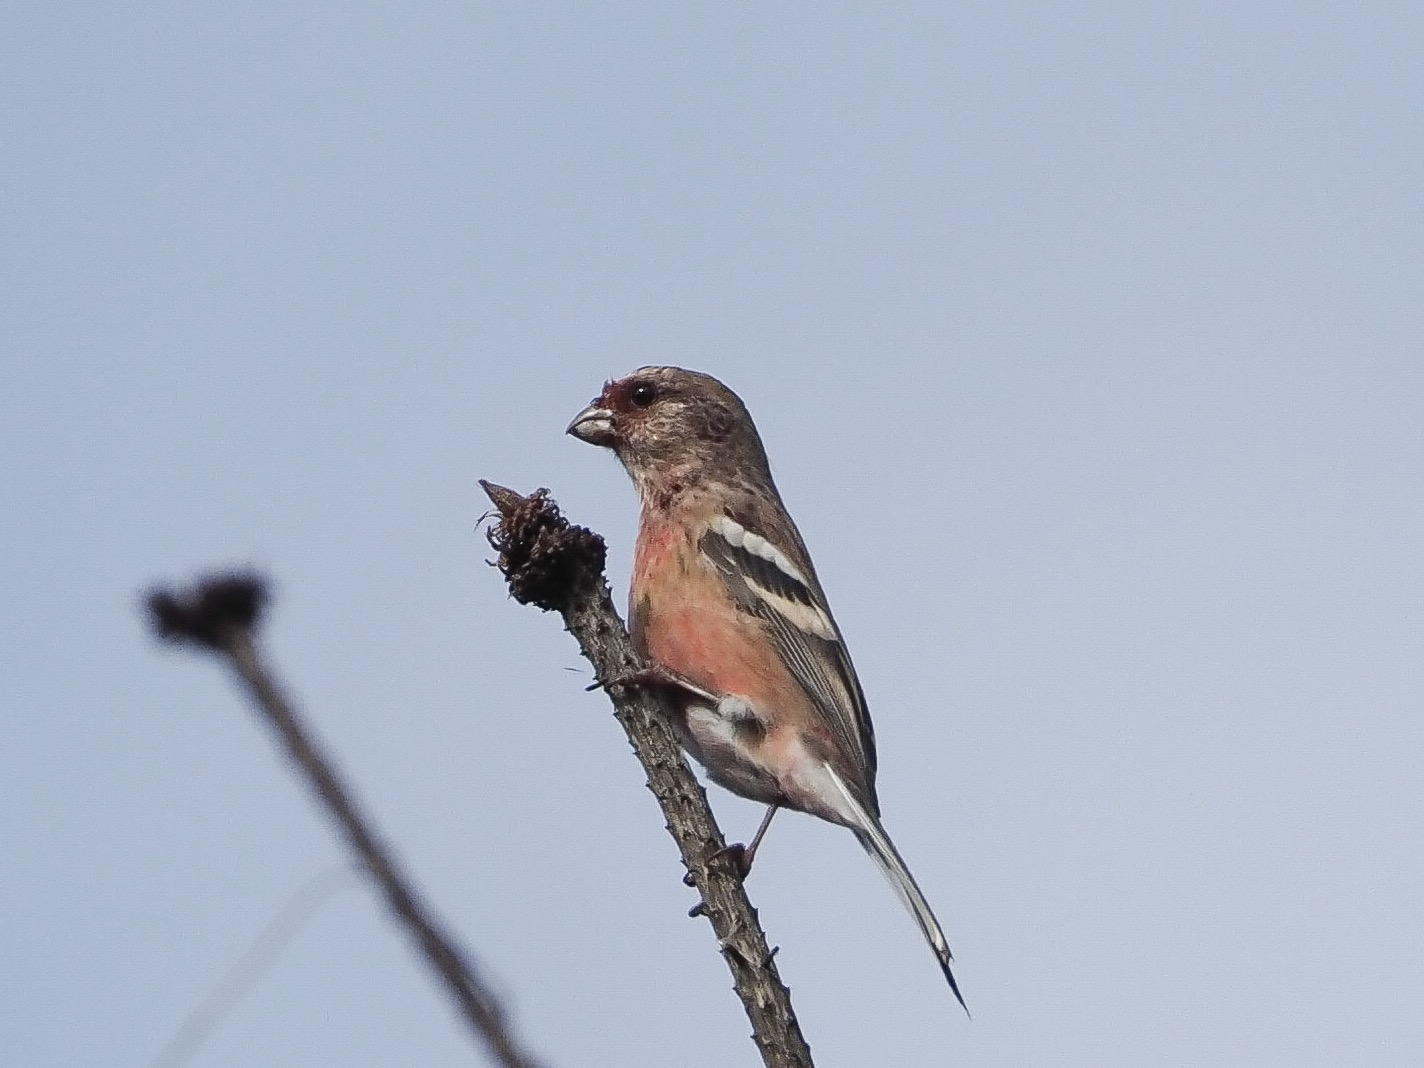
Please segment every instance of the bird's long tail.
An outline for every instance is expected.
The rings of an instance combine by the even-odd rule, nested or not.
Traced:
[[[857,817],[858,826],[850,827],[857,838],[885,875],[917,923],[936,957],[946,980],[959,1003],[968,1015],[968,1010],[951,968],[952,955],[944,934],[929,904],[880,821],[854,794],[829,764],[827,769],[841,791],[845,801]]]

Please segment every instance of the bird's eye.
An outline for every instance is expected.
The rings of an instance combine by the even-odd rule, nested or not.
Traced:
[[[652,404],[657,397],[657,390],[649,383],[637,383],[630,392],[629,399],[633,405],[640,408],[646,408]]]

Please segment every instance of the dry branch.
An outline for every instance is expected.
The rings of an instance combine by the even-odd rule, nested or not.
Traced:
[[[691,879],[703,897],[696,910],[710,921],[753,1029],[753,1037],[768,1068],[812,1068],[812,1060],[761,927],[701,787],[687,765],[658,705],[658,699],[647,687],[613,685],[608,688],[615,712],[647,774],[647,784],[659,803]],[[500,555],[498,562],[515,600],[559,612],[601,681],[625,678],[643,666],[610,597],[604,574],[605,546],[599,534],[568,524],[544,489],[526,497],[503,487],[480,481],[501,516],[489,539]]]

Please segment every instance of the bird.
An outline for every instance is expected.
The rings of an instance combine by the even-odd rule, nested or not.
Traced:
[[[922,931],[958,1004],[969,1012],[952,970],[950,948],[937,918],[882,823],[875,783],[877,767],[874,733],[863,690],[801,535],[782,502],[757,428],[740,396],[711,375],[671,366],[647,366],[611,382],[567,426],[567,434],[613,451],[635,483],[641,506],[629,594],[630,635],[649,667],[633,681],[658,685],[669,698],[671,725],[680,743],[714,781],[735,794],[769,806],[760,828],[741,858],[744,877],[773,817],[783,807],[849,828],[891,883]]]

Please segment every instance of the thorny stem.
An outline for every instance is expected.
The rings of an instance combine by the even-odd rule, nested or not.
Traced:
[[[756,913],[745,892],[737,864],[729,856],[703,790],[689,768],[666,722],[653,687],[607,686],[616,716],[647,774],[647,784],[658,801],[690,877],[703,898],[692,914],[704,914],[712,925],[767,1068],[813,1068],[811,1056]],[[501,516],[489,535],[500,556],[498,563],[516,600],[559,612],[601,681],[626,678],[644,668],[611,599],[603,572],[605,549],[601,536],[568,523],[543,489],[528,497],[492,483],[480,481]]]

